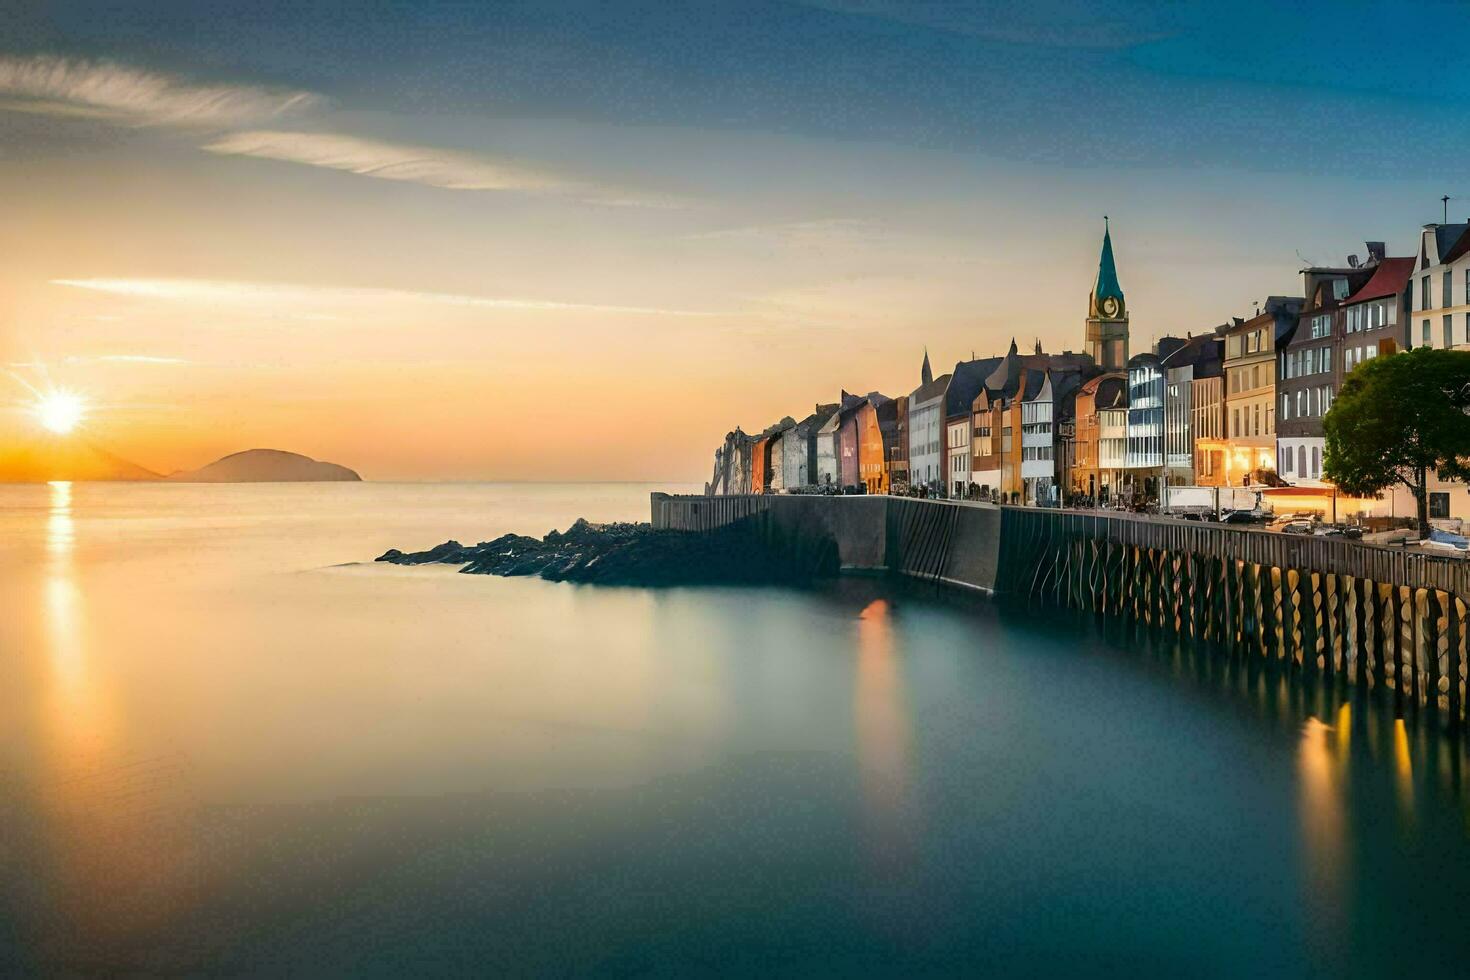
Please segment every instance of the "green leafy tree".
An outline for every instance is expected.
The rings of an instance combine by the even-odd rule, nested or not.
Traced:
[[[1465,480],[1470,474],[1470,351],[1418,348],[1403,353],[1369,359],[1352,370],[1324,419],[1325,437],[1324,476],[1344,492],[1359,496],[1375,496],[1397,484],[1407,487],[1416,501],[1420,537],[1429,535],[1427,481],[1432,471],[1444,478]]]

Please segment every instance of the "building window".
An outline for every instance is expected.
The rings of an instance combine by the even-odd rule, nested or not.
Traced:
[[[1446,492],[1429,492],[1428,497],[1428,515],[1432,518],[1450,518],[1450,494]]]
[[[1430,321],[1426,319],[1422,321],[1421,332],[1421,346],[1432,346],[1431,342],[1430,327]]]
[[[1293,456],[1289,448],[1282,454],[1283,475],[1293,475]]]
[[[1442,320],[1443,344],[1446,349],[1452,348],[1454,345],[1452,334],[1452,315],[1444,314]]]
[[[1298,474],[1302,476],[1306,476],[1306,448],[1303,444],[1297,447],[1297,465]]]
[[[1420,311],[1430,309],[1430,277],[1426,275],[1421,278],[1420,303]]]
[[[1442,307],[1447,308],[1453,306],[1452,295],[1452,272],[1447,268],[1443,273],[1442,278]]]
[[[1315,446],[1311,449],[1312,475],[1314,479],[1320,477],[1320,448]]]

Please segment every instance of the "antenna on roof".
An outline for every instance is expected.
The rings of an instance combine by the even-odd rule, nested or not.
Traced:
[[[1448,224],[1448,203],[1452,198],[1448,195],[1444,195],[1441,199],[1443,207],[1443,223]]]

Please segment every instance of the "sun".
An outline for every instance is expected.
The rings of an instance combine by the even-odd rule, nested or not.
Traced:
[[[42,396],[33,409],[34,414],[42,426],[53,433],[65,435],[73,431],[82,420],[86,409],[85,403],[81,396],[69,391],[59,390]]]

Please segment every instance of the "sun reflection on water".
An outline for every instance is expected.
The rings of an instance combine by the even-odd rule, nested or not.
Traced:
[[[881,863],[901,866],[913,843],[909,809],[911,770],[911,733],[895,646],[891,607],[885,599],[874,599],[860,613],[857,626],[858,658],[855,695],[855,715],[858,757],[874,855]]]
[[[37,802],[46,829],[45,838],[61,912],[92,939],[130,935],[175,907],[192,863],[186,837],[180,834],[177,799],[183,769],[177,758],[140,753],[127,745],[114,688],[104,664],[96,662],[87,642],[85,593],[76,555],[77,537],[72,484],[50,483],[45,538],[46,565],[41,580],[46,668],[50,677],[38,732],[44,739]]]

